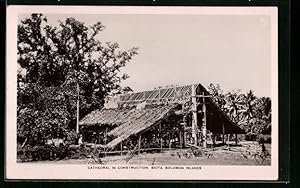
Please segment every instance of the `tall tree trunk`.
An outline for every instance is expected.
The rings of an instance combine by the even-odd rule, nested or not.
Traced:
[[[79,91],[79,85],[77,80],[77,108],[76,123],[76,133],[79,133],[79,93],[80,89]]]

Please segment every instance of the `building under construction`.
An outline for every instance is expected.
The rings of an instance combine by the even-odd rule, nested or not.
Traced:
[[[226,142],[225,135],[229,138],[237,139],[237,134],[242,134],[245,132],[231,121],[229,117],[214,103],[208,91],[200,84],[191,84],[193,85],[179,86],[121,95],[109,99],[103,109],[95,110],[89,114],[80,121],[80,131],[85,141],[96,144],[102,148],[107,152],[115,152],[115,153],[135,150],[136,151],[148,151],[161,150],[175,148],[183,148],[192,146],[201,147],[208,147],[215,146],[217,140],[224,144]]]

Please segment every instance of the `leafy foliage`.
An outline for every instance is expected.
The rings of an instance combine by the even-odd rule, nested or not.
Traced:
[[[46,139],[65,137],[67,133],[66,132],[74,127],[76,120],[76,103],[78,95],[80,102],[80,117],[84,116],[88,113],[97,108],[103,106],[105,97],[109,95],[128,91],[132,90],[128,87],[122,88],[120,85],[121,81],[127,79],[129,75],[121,73],[121,68],[131,61],[133,56],[137,55],[137,48],[133,48],[125,51],[120,50],[118,44],[109,42],[104,44],[98,40],[98,36],[105,28],[100,21],[91,26],[87,26],[74,18],[67,18],[63,21],[59,21],[57,27],[47,23],[47,18],[41,14],[32,14],[30,18],[22,20],[18,27],[18,63],[20,68],[18,72],[18,137],[27,138],[27,144],[36,145],[40,145],[44,143]]]
[[[71,151],[68,145],[62,145],[62,144],[58,146],[50,145],[46,145],[42,146],[38,145],[34,146],[19,147],[17,152],[18,156],[18,160],[22,162],[34,161],[47,160],[65,159],[66,157],[70,157],[71,153]]]
[[[214,101],[231,119],[231,120],[245,130],[249,135],[254,134],[266,133],[270,132],[271,128],[271,99],[267,97],[262,97],[260,98],[255,96],[252,90],[245,94],[244,94],[239,91],[235,91],[229,92],[224,94],[219,85],[210,84],[208,88],[212,96]]]

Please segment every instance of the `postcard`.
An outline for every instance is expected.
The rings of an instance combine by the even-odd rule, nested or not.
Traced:
[[[278,17],[277,7],[197,7],[89,6],[7,6],[7,31],[6,132],[5,170],[7,180],[206,180],[276,180],[278,175]]]

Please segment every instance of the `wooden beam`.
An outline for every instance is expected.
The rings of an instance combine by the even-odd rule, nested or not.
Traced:
[[[103,151],[100,153],[105,154],[117,154],[122,153],[120,152],[126,153],[130,152],[135,153],[138,151],[136,150],[132,151],[128,150],[125,150],[121,151]],[[140,149],[140,151],[147,151],[145,152],[149,151],[153,151],[154,150],[158,151],[161,149],[159,148],[147,148],[145,149]],[[176,148],[171,148],[171,150],[176,150]],[[163,149],[166,150],[170,150],[167,148]]]
[[[162,152],[163,144],[162,141],[163,143],[161,130],[162,128],[162,124],[160,121],[159,128],[159,135],[160,145],[160,149]]]
[[[107,137],[108,127],[106,127],[105,130],[104,141],[104,145],[106,145],[107,141]]]
[[[192,135],[194,143],[194,145],[197,145],[198,142],[197,135],[198,122],[197,117],[197,105],[196,90],[195,85],[192,85]]]
[[[168,142],[169,146],[169,151],[171,148],[171,137],[170,132],[168,136],[169,144]]]
[[[212,137],[213,147],[215,147],[216,143],[216,134],[214,133],[212,133]]]
[[[180,149],[182,149],[182,133],[180,129],[182,128],[180,126],[179,131],[179,139],[180,145]]]
[[[141,135],[139,135],[138,144],[138,154],[140,154],[141,146]]]
[[[205,96],[204,91],[202,95],[195,95],[195,97],[200,98],[209,98],[213,96],[209,95],[206,95]]]
[[[185,144],[186,140],[185,142],[186,137],[185,132],[186,128],[186,124],[183,125],[182,136],[182,148],[186,147],[185,146]]]
[[[201,147],[189,144],[187,144],[187,146],[192,147],[194,147],[198,149],[203,149]]]
[[[24,147],[28,139],[29,138],[26,138],[21,147],[22,149]]]
[[[203,118],[202,130],[203,140],[203,147],[206,148],[207,146],[207,122],[206,113],[206,109],[205,98],[204,97],[201,99],[203,99],[202,103],[203,102],[202,106]],[[202,93],[203,95],[204,96],[204,92]]]
[[[105,131],[104,144],[105,146],[107,143],[107,137],[108,127],[106,127]],[[105,156],[106,158],[106,153]]]
[[[238,137],[236,132],[235,134],[235,143],[237,146],[238,142]]]
[[[225,127],[223,122],[222,125],[222,143],[225,144]]]
[[[230,140],[230,134],[227,134],[227,138],[228,136],[227,141],[228,143],[227,144],[229,148]]]
[[[121,157],[123,155],[123,151],[122,153],[123,149],[123,145],[121,140],[120,146],[121,148],[120,147],[121,151]]]

